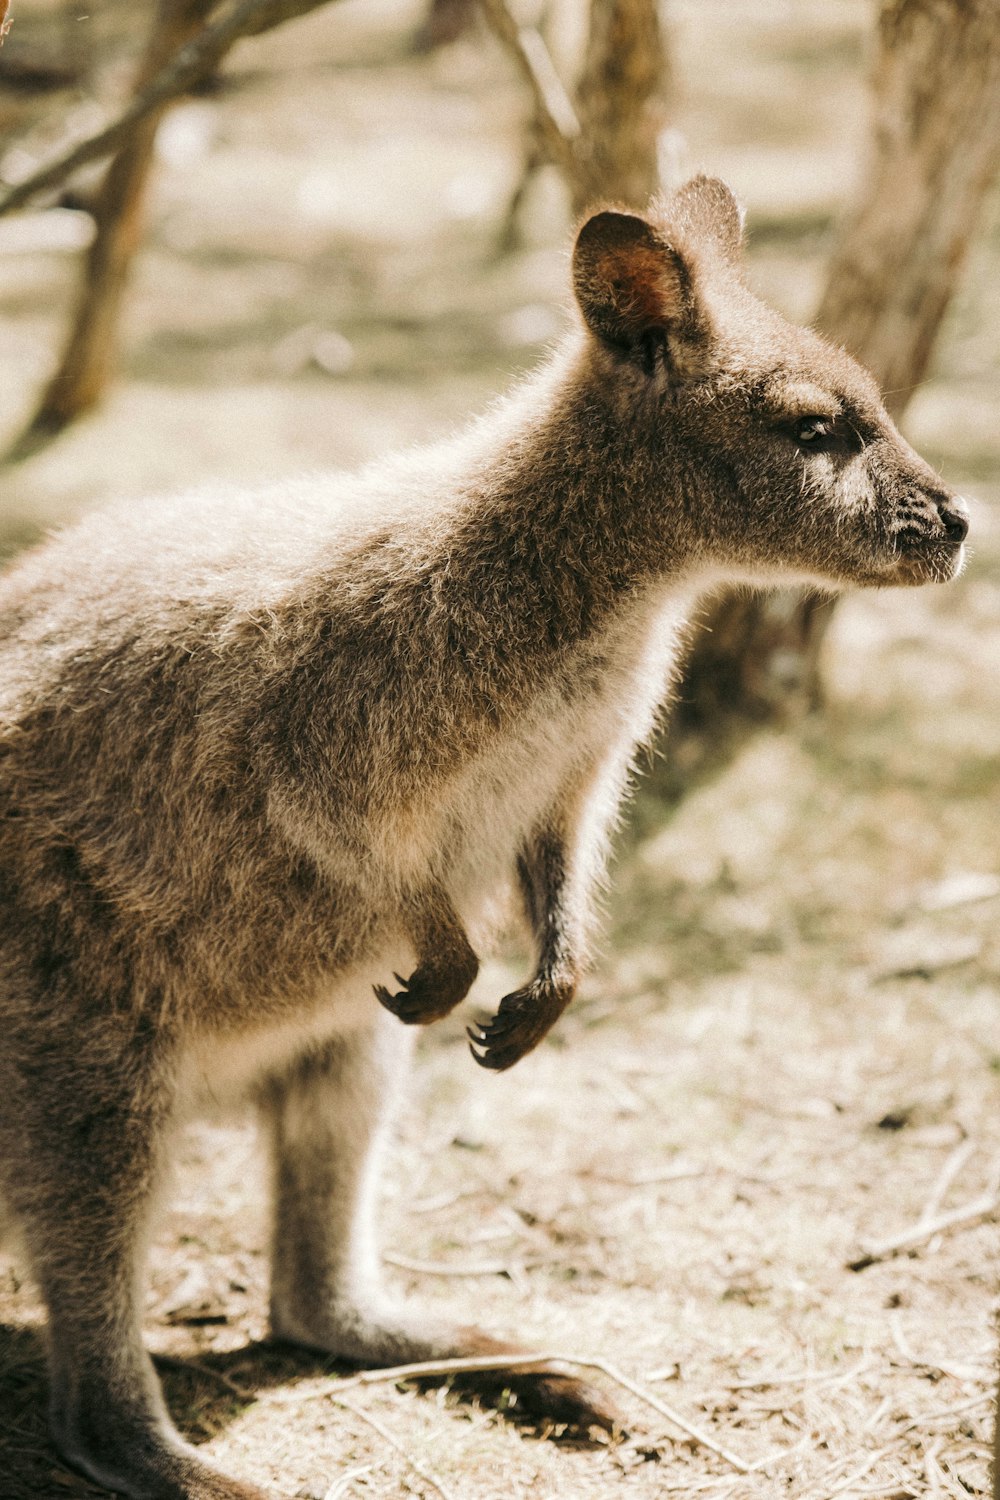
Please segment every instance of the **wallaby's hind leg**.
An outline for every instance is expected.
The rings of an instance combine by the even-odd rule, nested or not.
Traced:
[[[2,1134],[6,1186],[23,1228],[32,1265],[49,1312],[50,1430],[54,1444],[66,1461],[91,1479],[133,1500],[266,1500],[262,1491],[212,1471],[180,1438],[168,1418],[157,1379],[141,1339],[143,1264],[156,1169],[168,1122],[169,1104],[154,1083],[154,1070],[135,1036],[116,1050],[105,1036],[89,1058],[86,1038],[74,1039],[76,1055],[70,1055],[71,1018],[67,1017],[64,1056],[47,1051],[44,1068],[25,1067],[31,1086],[7,1091]],[[103,1032],[113,1032],[114,1020],[104,1016]]]
[[[377,1014],[369,1031],[355,1033],[304,1059],[269,1086],[263,1103],[273,1143],[275,1186],[272,1283],[272,1323],[276,1336],[364,1364],[391,1365],[434,1359],[525,1352],[525,1345],[500,1342],[475,1327],[455,1325],[396,1305],[382,1289],[373,1222],[381,1139],[405,1068],[409,1036]],[[480,1379],[477,1387],[515,1388],[521,1405],[555,1420],[585,1428],[594,1425],[610,1430],[620,1424],[618,1412],[600,1391],[572,1377],[540,1374]]]
[[[385,986],[374,986],[376,997],[385,1008],[406,1024],[426,1024],[446,1016],[466,996],[478,973],[479,961],[470,944],[458,914],[443,888],[434,885],[412,904],[408,926],[417,953],[418,965],[409,979],[394,975],[402,989],[394,995]]]

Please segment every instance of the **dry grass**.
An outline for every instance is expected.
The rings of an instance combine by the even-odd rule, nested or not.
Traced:
[[[1000,527],[996,518],[1000,252],[995,227],[981,248],[910,430],[958,482],[977,488],[976,555],[965,581],[948,590],[857,597],[840,606],[828,649],[829,710],[797,737],[762,737],[669,821],[641,794],[617,874],[603,962],[552,1042],[509,1075],[486,1077],[469,1060],[458,1019],[431,1032],[390,1160],[384,1223],[389,1275],[401,1291],[539,1346],[610,1363],[753,1467],[746,1476],[624,1389],[629,1439],[587,1448],[556,1442],[438,1390],[345,1386],[322,1361],[266,1345],[263,1177],[249,1121],[191,1129],[176,1196],[155,1248],[148,1323],[171,1407],[185,1431],[220,1463],[296,1497],[450,1495],[453,1500],[698,1496],[711,1500],[985,1495],[994,1345],[996,1217],[958,1223],[859,1272],[847,1267],[872,1247],[996,1192],[1000,1161],[997,881],[999,869]],[[406,58],[392,7],[349,0],[241,59],[241,85],[220,104],[193,103],[176,115],[150,249],[136,281],[124,380],[103,414],[4,482],[11,530],[21,532],[109,493],[169,486],[212,472],[247,476],[353,459],[445,426],[488,394],[557,327],[565,267],[548,188],[536,204],[537,242],[506,265],[492,261],[488,239],[513,174],[516,98],[499,67],[465,46],[430,62]],[[811,8],[806,35],[793,5],[678,4],[674,5],[692,159],[728,170],[756,214],[755,277],[794,312],[808,309],[857,129],[857,56],[865,7]],[[42,1351],[34,1296],[3,1263],[0,1273],[0,1489],[8,1500],[98,1493],[59,1468],[44,1439]],[[65,252],[13,253],[0,238],[5,306],[0,417],[13,428],[50,355],[71,265]],[[352,362],[338,375],[316,364],[316,337],[345,338]],[[480,982],[488,1002],[508,978],[497,965]]]

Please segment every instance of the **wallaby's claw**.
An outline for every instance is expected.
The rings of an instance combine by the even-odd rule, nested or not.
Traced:
[[[560,984],[548,979],[536,979],[529,985],[504,997],[494,1018],[476,1027],[466,1028],[472,1054],[478,1065],[493,1071],[506,1071],[539,1044],[573,998],[574,985]]]
[[[382,1005],[406,1025],[428,1024],[445,1016],[466,996],[475,974],[470,965],[466,971],[444,972],[421,965],[407,979],[396,973],[394,977],[401,988],[395,995],[382,985],[373,986],[376,997]]]
[[[492,1071],[503,1071],[510,1068],[537,1045],[545,1031],[533,1036],[531,1028],[526,1025],[523,1032],[516,1032],[512,1035],[505,1035],[505,1031],[495,1032],[493,1021],[475,1030],[471,1027],[467,1028],[472,1056],[479,1065]]]
[[[428,992],[417,980],[417,972],[408,980],[397,974],[393,975],[402,988],[395,995],[382,985],[373,986],[376,997],[382,1005],[406,1025],[425,1024],[437,1019],[451,1007],[441,1010],[439,996]]]

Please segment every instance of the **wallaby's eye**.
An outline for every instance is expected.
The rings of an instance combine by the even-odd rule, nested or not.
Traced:
[[[820,446],[823,440],[834,436],[834,421],[817,416],[811,416],[797,420],[795,425],[794,434],[796,442],[803,446]]]
[[[845,453],[860,451],[863,445],[861,435],[854,423],[843,414],[833,415],[812,414],[788,419],[781,425],[798,448],[804,452]]]

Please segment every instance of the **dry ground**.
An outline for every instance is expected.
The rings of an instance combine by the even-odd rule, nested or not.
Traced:
[[[859,1272],[846,1267],[863,1249],[997,1190],[1000,1173],[1000,978],[997,733],[1000,705],[999,341],[1000,248],[995,204],[931,379],[912,404],[910,433],[954,480],[980,496],[969,574],[953,589],[854,597],[839,607],[826,658],[829,709],[800,735],[763,737],[669,820],[648,792],[640,796],[617,869],[603,959],[583,1000],[541,1052],[498,1079],[473,1068],[455,1020],[429,1033],[390,1157],[384,1220],[389,1273],[401,1291],[552,1349],[604,1358],[758,1469],[746,1477],[623,1390],[631,1437],[617,1447],[560,1445],[449,1397],[386,1386],[348,1392],[344,1411],[327,1365],[267,1347],[264,1176],[249,1121],[206,1124],[188,1133],[179,1187],[156,1244],[149,1312],[151,1346],[190,1365],[164,1369],[169,1402],[184,1430],[220,1463],[291,1496],[572,1497],[885,1497],[985,1495],[997,1268],[995,1216],[956,1226]],[[166,135],[151,240],[132,296],[123,378],[103,413],[3,482],[10,539],[113,493],[147,493],[215,473],[249,478],[350,460],[446,427],[491,394],[559,328],[565,269],[558,189],[540,185],[526,251],[501,263],[490,248],[516,168],[517,89],[477,44],[417,62],[405,51],[413,8],[349,0],[236,57],[231,89],[178,110]],[[675,0],[681,128],[690,163],[724,170],[751,206],[756,281],[794,314],[807,314],[819,283],[831,214],[846,195],[863,124],[859,63],[868,6]],[[76,220],[42,215],[0,229],[0,422],[12,432],[51,358],[70,285]],[[44,1443],[42,1351],[32,1288],[0,1261],[0,1493],[8,1500],[98,1493],[62,1470]],[[499,965],[479,985],[487,1005],[506,982]],[[48,127],[34,126],[16,149],[39,150]]]

